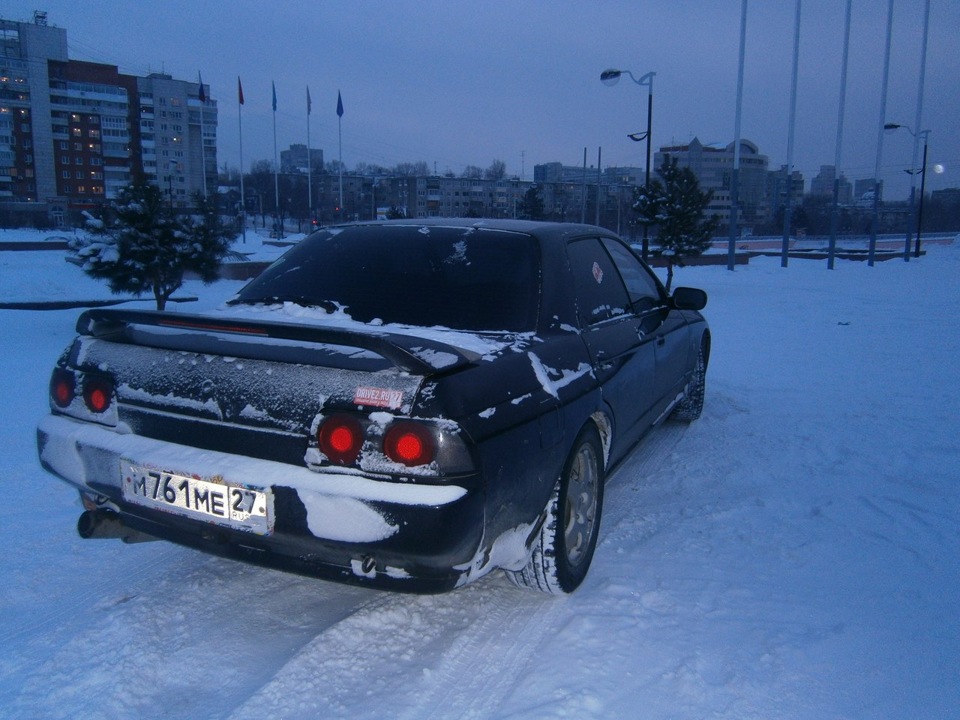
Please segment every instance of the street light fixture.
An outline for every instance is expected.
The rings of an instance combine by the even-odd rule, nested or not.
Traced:
[[[896,123],[886,123],[883,129],[888,130],[906,129],[915,139],[923,138],[924,145],[920,170],[914,168],[904,171],[911,175],[910,209],[911,221],[913,217],[915,205],[915,176],[919,173],[921,177],[920,197],[916,214],[916,237],[914,249],[914,257],[920,258],[922,214],[925,191],[925,185],[929,130],[923,130],[915,133],[909,126]],[[905,245],[905,259],[909,260],[910,232],[910,227],[908,226]],[[914,154],[914,162],[917,155]]]
[[[637,79],[632,72],[614,69],[609,69],[601,72],[600,79],[605,85],[610,86],[616,85],[622,75],[626,74],[635,84],[648,87],[647,119],[647,131],[628,134],[628,138],[635,142],[646,141],[645,192],[649,193],[650,179],[651,146],[652,126],[652,109],[653,101],[652,97],[653,79],[656,73],[651,71]],[[646,262],[649,254],[648,225],[644,223],[643,227],[642,256]]]

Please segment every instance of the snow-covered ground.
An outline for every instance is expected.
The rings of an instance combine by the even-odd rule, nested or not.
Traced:
[[[794,260],[783,270],[777,258],[760,258],[731,272],[720,266],[678,269],[675,283],[706,288],[714,342],[704,417],[689,427],[668,425],[653,432],[610,477],[598,551],[586,583],[572,597],[548,597],[514,588],[498,573],[448,595],[423,597],[381,593],[250,567],[167,544],[81,540],[73,529],[80,507],[73,491],[41,470],[35,458],[34,423],[45,412],[49,369],[71,338],[78,310],[0,310],[0,483],[5,509],[0,520],[0,716],[7,718],[576,718],[939,719],[960,717],[960,385],[956,368],[960,357],[960,244],[934,247],[920,260],[866,263]],[[0,302],[110,297],[108,292],[55,252],[0,252]],[[215,306],[238,289],[240,282],[223,281],[207,287],[191,282],[181,294],[201,297],[181,310]]]

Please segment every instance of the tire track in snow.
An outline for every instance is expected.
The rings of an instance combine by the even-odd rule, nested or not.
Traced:
[[[461,718],[493,717],[527,672],[557,627],[561,626],[571,611],[564,598],[547,596],[514,587],[498,570],[491,575],[446,595],[424,596],[384,594],[318,634],[265,685],[230,716],[234,720],[269,717],[381,718],[384,707],[390,707],[390,716],[407,719],[448,717],[453,707]],[[683,424],[667,424],[652,431],[611,475],[610,486],[621,501],[634,478],[645,478],[661,467],[688,430]],[[608,505],[601,535],[636,514],[636,506],[623,501]]]
[[[555,628],[558,618],[565,614],[562,597],[552,597],[515,587],[499,573],[478,585],[474,599],[480,612],[477,618],[434,662],[436,667],[424,673],[427,687],[414,695],[416,699],[412,706],[406,707],[397,717],[407,720],[449,717],[451,708],[456,708],[458,716],[466,720],[492,717],[522,677],[548,634]],[[460,602],[451,596],[451,602]]]
[[[169,564],[182,549],[171,546],[156,548],[146,560],[134,562],[130,559],[122,563],[120,568],[110,567],[106,573],[84,572],[55,603],[46,603],[44,607],[53,611],[42,614],[19,615],[4,619],[3,630],[0,634],[0,645],[4,646],[26,635],[40,633],[51,628],[62,629],[72,623],[64,621],[70,618],[82,618],[91,608],[123,603],[138,595],[164,565]],[[91,562],[95,569],[105,570],[106,564]]]
[[[558,598],[549,598],[514,587],[498,573],[445,595],[417,596],[384,593],[321,632],[229,717],[233,720],[269,717],[382,718],[385,706],[393,718],[449,717],[450,708],[456,706],[458,717],[477,718],[489,716],[512,689],[519,673],[527,666],[541,639],[555,623],[551,606],[558,604]]]

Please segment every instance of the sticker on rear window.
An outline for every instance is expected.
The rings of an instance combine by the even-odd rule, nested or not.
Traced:
[[[365,406],[379,407],[391,409],[397,409],[401,407],[403,398],[402,391],[384,388],[368,387],[358,387],[355,392],[354,403],[358,405]]]
[[[603,275],[603,270],[597,262],[593,262],[592,272],[593,276],[598,285],[602,283]]]

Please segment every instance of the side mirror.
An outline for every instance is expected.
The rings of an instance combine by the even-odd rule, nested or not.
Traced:
[[[672,297],[672,303],[674,308],[681,310],[701,310],[707,305],[707,296],[706,292],[700,289],[684,287],[679,287],[674,290]]]

